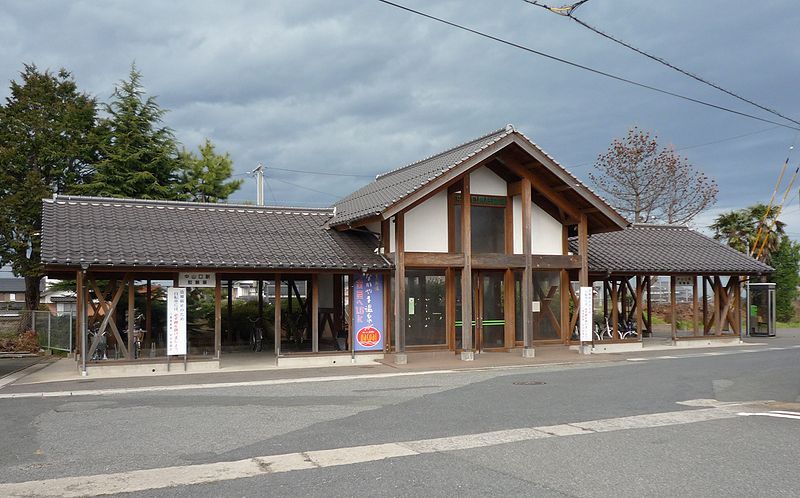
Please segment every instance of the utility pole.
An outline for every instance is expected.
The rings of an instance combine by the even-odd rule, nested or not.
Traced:
[[[264,205],[264,168],[263,164],[259,162],[256,168],[250,172],[251,175],[255,175],[257,179],[257,205],[262,206]]]

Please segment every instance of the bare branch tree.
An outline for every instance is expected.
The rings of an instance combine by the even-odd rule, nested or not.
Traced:
[[[603,192],[618,211],[636,223],[661,222],[685,224],[706,208],[715,203],[718,190],[716,182],[692,166],[687,159],[677,155],[671,147],[659,148],[657,137],[634,126],[623,139],[615,138],[606,153],[599,155],[595,165],[597,172],[588,174],[594,184]]]

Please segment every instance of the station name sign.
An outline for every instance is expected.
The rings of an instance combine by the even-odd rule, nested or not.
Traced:
[[[196,288],[201,287],[207,287],[214,288],[216,285],[216,274],[209,272],[179,272],[179,287],[192,287]]]

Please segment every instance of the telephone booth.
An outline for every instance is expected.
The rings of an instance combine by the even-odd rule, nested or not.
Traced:
[[[775,283],[749,283],[747,295],[747,330],[749,335],[754,336],[776,336]]]

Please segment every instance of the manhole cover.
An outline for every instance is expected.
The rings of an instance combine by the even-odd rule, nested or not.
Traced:
[[[517,381],[512,383],[514,384],[512,385],[542,385],[546,384],[545,382],[541,381]]]

